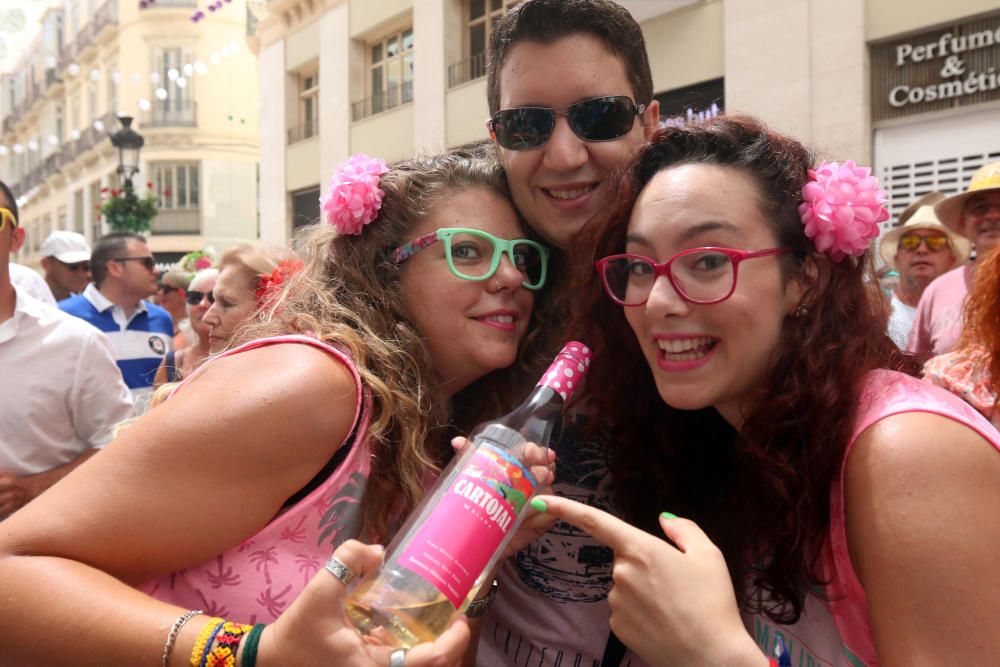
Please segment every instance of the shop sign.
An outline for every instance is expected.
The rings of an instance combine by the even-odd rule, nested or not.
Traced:
[[[943,29],[872,47],[872,63],[874,119],[877,120],[1000,98],[1000,15],[984,19],[978,19]]]

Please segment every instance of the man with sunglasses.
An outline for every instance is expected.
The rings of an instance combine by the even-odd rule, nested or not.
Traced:
[[[490,115],[487,126],[505,168],[514,203],[526,221],[552,244],[568,249],[575,234],[605,206],[610,186],[608,175],[625,164],[659,125],[659,103],[653,99],[652,79],[641,29],[626,9],[608,0],[531,0],[514,7],[498,22],[490,37],[487,89]]]
[[[941,275],[925,290],[918,305],[914,325],[907,343],[907,351],[914,354],[920,361],[952,351],[957,345],[962,332],[964,304],[972,281],[976,263],[971,261]],[[966,190],[948,197],[935,204],[935,212],[942,224],[974,245],[977,258],[984,257],[1000,244],[1000,161],[981,166],[972,176]]]
[[[970,245],[967,239],[956,234],[941,224],[934,211],[933,204],[945,197],[935,192],[918,199],[905,209],[899,218],[901,224],[884,235],[880,242],[879,250],[882,260],[899,274],[899,281],[891,295],[891,314],[887,333],[900,349],[905,349],[916,314],[919,301],[925,290],[931,282],[954,266],[962,264],[969,255]]]
[[[45,280],[58,302],[74,294],[82,293],[91,279],[89,262],[91,254],[91,250],[85,238],[79,233],[62,230],[55,230],[42,242],[41,253],[43,257],[41,261],[45,274]]]
[[[24,243],[24,231],[18,224],[16,201],[7,186],[0,181],[0,407],[0,521],[67,474],[110,440],[112,426],[132,416],[132,402],[113,358],[108,340],[104,335],[55,307],[31,297],[10,280],[9,257]]]
[[[174,327],[170,313],[145,299],[157,291],[158,271],[144,236],[129,232],[107,234],[95,243],[91,257],[92,283],[81,293],[59,303],[65,312],[83,319],[105,333],[109,338],[121,373],[136,402],[138,412],[142,412],[152,388],[156,371],[168,352],[172,350]]]
[[[505,169],[514,204],[530,226],[553,246],[553,267],[562,267],[577,235],[590,220],[608,208],[612,173],[627,164],[659,125],[659,103],[653,99],[653,84],[641,28],[625,8],[609,0],[527,0],[511,8],[496,24],[489,41],[487,92],[490,116],[486,126]],[[625,647],[609,630],[610,609],[606,599],[611,586],[612,553],[585,534],[557,525],[532,545],[503,563],[496,600],[481,625],[475,665],[618,665],[627,662]],[[607,475],[597,443],[582,442],[572,416],[553,443],[560,469],[554,491],[606,510],[612,510]],[[560,289],[558,281],[547,289]]]

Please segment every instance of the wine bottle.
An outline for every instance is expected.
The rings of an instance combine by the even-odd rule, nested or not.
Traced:
[[[388,546],[380,569],[355,589],[347,601],[348,614],[357,629],[382,644],[408,648],[420,642],[433,641],[469,603],[502,554],[520,522],[524,508],[538,487],[524,452],[530,442],[546,448],[554,426],[573,392],[581,383],[589,367],[591,352],[583,343],[570,342],[565,345],[524,403],[503,417],[477,426],[462,453],[455,457]]]

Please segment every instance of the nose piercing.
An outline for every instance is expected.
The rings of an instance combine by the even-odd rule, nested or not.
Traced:
[[[495,282],[496,286],[496,292],[502,291],[505,287],[498,278]]]

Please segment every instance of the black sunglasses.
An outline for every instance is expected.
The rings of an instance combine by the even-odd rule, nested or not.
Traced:
[[[577,136],[586,141],[593,142],[609,141],[621,138],[631,131],[636,116],[642,114],[646,108],[645,104],[636,105],[628,96],[605,96],[581,101],[566,107],[557,108],[543,107],[520,107],[498,111],[487,122],[487,127],[498,144],[507,150],[527,150],[543,146],[553,134],[556,116],[566,116],[570,127]]]
[[[190,290],[188,290],[185,297],[186,303],[192,306],[197,306],[207,297],[209,304],[215,304],[215,298],[213,292],[205,292]]]
[[[155,259],[151,256],[141,256],[137,257],[126,257],[114,258],[113,261],[119,262],[136,261],[142,263],[147,270],[152,270],[155,266]]]
[[[61,265],[65,267],[69,270],[74,272],[79,271],[89,270],[90,266],[88,261],[84,261],[75,263],[67,263],[57,259]]]

